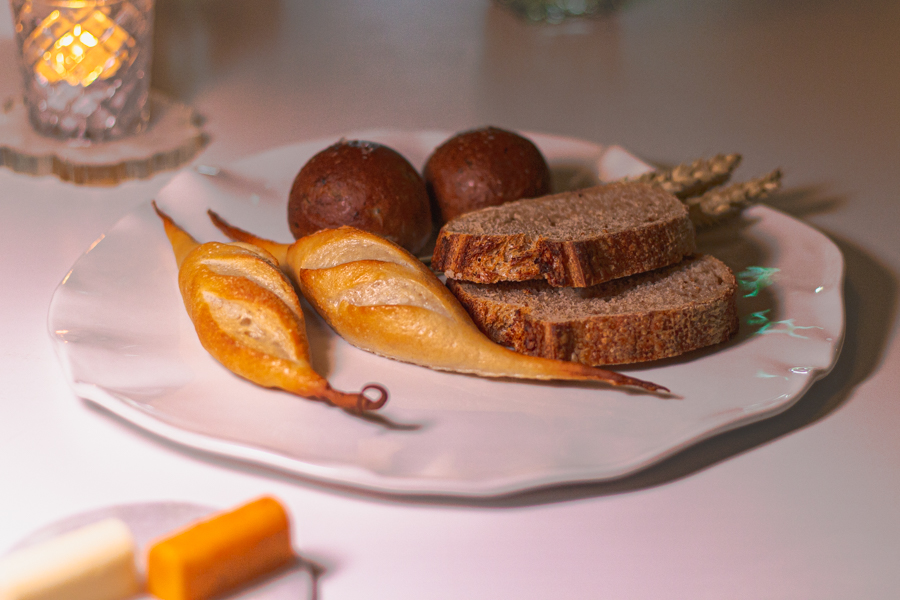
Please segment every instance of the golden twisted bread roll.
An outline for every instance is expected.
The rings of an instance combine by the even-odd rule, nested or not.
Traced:
[[[256,245],[270,252],[295,281],[305,297],[336,332],[353,345],[379,355],[435,369],[487,376],[547,380],[584,380],[639,387],[652,391],[667,390],[658,385],[602,369],[574,363],[519,354],[493,342],[480,331],[461,305],[430,269],[404,249],[381,237],[350,227],[322,230],[288,245],[265,240],[231,225],[209,210],[213,223],[231,238]]]
[[[367,385],[360,393],[347,393],[335,390],[311,367],[304,319],[298,298],[290,282],[279,269],[273,256],[257,246],[238,242],[229,244],[214,242],[200,244],[154,204],[154,208],[162,220],[179,268],[179,286],[186,308],[204,348],[229,370],[261,386],[281,389],[306,398],[325,401],[342,408],[360,412],[379,408],[387,401],[387,392],[378,385]],[[378,398],[370,399],[364,393],[371,389],[378,392]]]

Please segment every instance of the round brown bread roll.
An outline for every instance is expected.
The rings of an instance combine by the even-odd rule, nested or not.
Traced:
[[[325,229],[348,225],[383,236],[414,253],[419,252],[429,240],[432,229],[431,211],[423,179],[404,157],[389,147],[374,142],[341,140],[312,157],[301,169],[294,180],[288,201],[288,222],[295,239]]]
[[[486,127],[457,134],[438,147],[427,161],[424,172],[427,187],[432,200],[432,210],[437,213],[441,224],[459,215],[478,209],[524,198],[538,197],[550,193],[550,170],[544,157],[531,141],[515,133],[494,127]]]

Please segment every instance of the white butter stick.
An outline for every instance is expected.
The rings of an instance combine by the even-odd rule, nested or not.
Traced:
[[[130,530],[120,519],[109,518],[14,552],[0,559],[0,600],[120,600],[141,591],[135,565],[135,545]]]

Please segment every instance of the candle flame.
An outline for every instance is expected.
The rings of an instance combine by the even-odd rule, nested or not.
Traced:
[[[65,81],[74,86],[86,86],[98,79],[106,79],[113,76],[121,67],[133,61],[134,38],[110,18],[104,7],[97,7],[84,2],[79,10],[63,14],[58,10],[54,11],[43,20],[23,44],[23,55],[33,66],[34,72],[50,83]]]

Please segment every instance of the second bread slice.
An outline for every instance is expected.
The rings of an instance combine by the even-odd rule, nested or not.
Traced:
[[[541,281],[512,283],[480,284],[448,280],[447,285],[460,300],[479,327],[494,341],[526,354],[571,361],[594,366],[640,362],[670,357],[727,340],[738,330],[738,320],[735,299],[737,286],[733,273],[725,264],[712,256],[699,255],[665,268],[604,283],[588,288],[553,288]]]
[[[485,283],[544,279],[553,287],[584,287],[676,263],[695,250],[694,229],[684,205],[674,196],[656,187],[640,183],[618,183],[509,203],[465,214],[445,224],[438,237],[431,266],[453,279]]]

